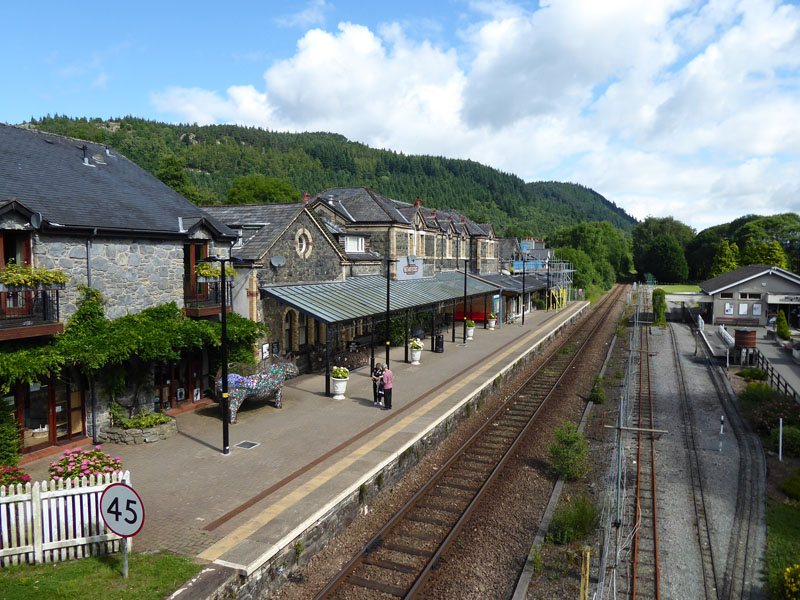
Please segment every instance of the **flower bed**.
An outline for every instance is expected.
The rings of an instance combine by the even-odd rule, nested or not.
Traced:
[[[169,422],[142,429],[135,428],[125,429],[118,427],[107,427],[100,430],[98,438],[101,442],[105,442],[132,445],[155,442],[169,438],[177,433],[177,422],[172,418]]]

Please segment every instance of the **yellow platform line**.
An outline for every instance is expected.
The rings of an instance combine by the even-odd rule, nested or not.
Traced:
[[[428,402],[352,451],[283,497],[277,500],[261,512],[218,541],[200,554],[199,559],[215,561],[288,509],[306,497],[382,444],[422,416],[431,411],[471,382],[491,369],[547,328],[544,324],[515,344],[507,347],[504,351],[487,361],[441,393],[435,396]]]

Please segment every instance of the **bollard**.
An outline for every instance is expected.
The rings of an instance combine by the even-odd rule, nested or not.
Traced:
[[[589,579],[590,569],[590,557],[591,549],[588,547],[584,547],[582,552],[581,575],[581,585],[580,596],[581,600],[588,600]]]
[[[723,414],[720,418],[720,422],[719,443],[719,450],[720,454],[722,452],[722,448],[724,431],[724,416]]]

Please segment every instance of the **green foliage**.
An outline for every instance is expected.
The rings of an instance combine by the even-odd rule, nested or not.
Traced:
[[[534,298],[532,301],[533,307],[538,310],[544,309],[545,307],[545,302],[543,299],[539,298]]]
[[[10,466],[0,465],[0,487],[5,486],[7,488],[14,485],[23,484],[23,485],[31,481],[31,477],[20,468],[15,466]]]
[[[800,501],[800,472],[796,472],[785,479],[782,484],[781,489],[789,498],[795,501]]]
[[[711,277],[715,277],[727,272],[732,271],[739,267],[739,249],[735,242],[731,243],[723,239],[720,243],[717,251],[714,257],[709,275]]]
[[[783,418],[784,427],[791,427],[800,426],[800,405],[792,399],[773,389],[769,385],[761,383],[750,383],[745,390],[739,393],[740,406],[756,431],[762,435],[770,435],[779,425],[779,419]]]
[[[3,597],[16,600],[41,600],[45,598],[55,600],[86,598],[113,598],[117,600],[159,600],[169,596],[199,572],[203,567],[194,564],[190,558],[179,557],[168,553],[154,553],[142,554],[133,552],[129,556],[129,575],[127,579],[121,578],[122,558],[119,554],[85,558],[78,560],[32,565],[25,564],[0,568],[0,587],[3,591]]]
[[[195,266],[195,275],[199,277],[204,277],[208,278],[219,279],[221,274],[221,267],[219,263],[213,262],[198,262]],[[226,278],[235,278],[236,274],[235,268],[228,263],[225,266]]]
[[[0,283],[8,286],[27,287],[35,287],[39,285],[65,285],[69,279],[62,270],[54,269],[47,269],[43,266],[36,268],[26,265],[18,265],[11,259],[0,272]]]
[[[349,370],[345,367],[334,366],[331,370],[331,377],[338,379],[345,379],[349,377]]]
[[[634,264],[638,273],[652,273],[658,281],[673,283],[684,282],[688,277],[688,265],[685,253],[687,247],[695,237],[695,233],[693,229],[671,217],[663,218],[656,218],[650,217],[636,226],[632,231]]]
[[[588,473],[589,466],[588,461],[588,455],[589,451],[588,444],[582,433],[578,432],[575,424],[563,420],[554,433],[554,443],[548,447],[551,459],[551,465],[555,473],[566,480],[573,480],[581,478]]]
[[[785,340],[789,340],[791,337],[791,335],[786,315],[784,311],[780,310],[777,317],[776,324],[776,334],[778,338]]]
[[[603,381],[601,376],[597,375],[595,378],[594,383],[589,396],[589,401],[590,401],[596,404],[603,404],[606,399],[605,392],[603,386]]]
[[[199,204],[224,204],[236,179],[256,174],[290,183],[293,189],[317,193],[333,187],[369,186],[392,198],[411,201],[420,195],[429,208],[454,208],[480,223],[492,223],[499,234],[521,237],[541,237],[560,228],[588,221],[607,221],[614,227],[628,232],[636,222],[625,211],[592,190],[579,185],[554,182],[525,183],[522,179],[472,161],[430,156],[412,156],[388,150],[373,149],[332,133],[282,133],[232,125],[172,125],[128,117],[119,120],[119,130],[113,131],[100,119],[73,119],[58,116],[34,120],[31,124],[40,130],[108,144],[150,173],[160,173],[162,180],[189,199]]]
[[[781,503],[767,507],[766,519],[768,527],[767,548],[764,559],[766,576],[771,598],[789,598],[797,600],[798,595],[785,595],[785,588],[787,569],[796,577],[797,571],[795,567],[800,556],[800,503]]]
[[[258,174],[235,177],[232,187],[227,194],[228,204],[266,204],[299,202],[302,198],[302,194],[288,181]]]
[[[0,465],[7,467],[14,467],[19,463],[21,448],[19,429],[15,414],[13,402],[9,405],[4,405],[0,404]]]
[[[122,464],[119,457],[115,457],[103,452],[101,446],[98,445],[91,449],[80,450],[80,448],[68,449],[55,461],[51,463],[49,470],[50,480],[72,479],[76,478],[102,475],[123,470]]]
[[[666,291],[660,288],[655,288],[652,293],[652,305],[654,313],[654,320],[656,325],[666,325]]]
[[[603,279],[603,284],[607,289],[618,279],[630,275],[633,264],[633,259],[631,249],[631,239],[607,222],[595,222],[593,223],[582,223],[566,228],[562,228],[546,237],[547,247],[560,248],[567,247],[582,251],[589,257],[596,271]],[[589,287],[587,284],[579,287]],[[611,272],[605,276],[607,270]]]
[[[125,413],[124,409],[112,400],[109,408],[109,412],[112,427],[127,429],[141,429],[154,427],[158,425],[169,423],[172,419],[164,413],[154,413],[142,407],[138,413],[129,418]]]
[[[766,373],[764,370],[753,368],[746,368],[739,371],[735,374],[742,378],[748,382],[757,381],[761,381],[766,380]]]
[[[466,327],[470,328],[471,327],[475,327],[475,323],[474,321],[470,319],[466,319]]]
[[[585,495],[571,501],[568,497],[566,502],[561,504],[554,514],[548,533],[548,539],[559,544],[563,544],[584,539],[592,533],[596,527],[599,520],[599,510]]]
[[[800,427],[796,426],[787,426],[784,422],[783,433],[783,456],[800,457]],[[774,449],[778,451],[780,427],[773,427],[770,436],[770,441]]]

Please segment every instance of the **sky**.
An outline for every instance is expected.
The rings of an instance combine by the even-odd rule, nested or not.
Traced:
[[[746,214],[800,213],[800,0],[550,0],[507,2],[458,0],[386,2],[342,0],[208,2],[204,0],[92,4],[44,0],[33,4],[6,2],[0,9],[5,32],[0,38],[2,88],[0,122],[16,124],[49,114],[109,118],[129,115],[170,123],[241,124],[277,131],[330,131],[375,148],[474,160],[530,181],[564,181],[590,187],[637,218],[672,216],[699,231]]]

